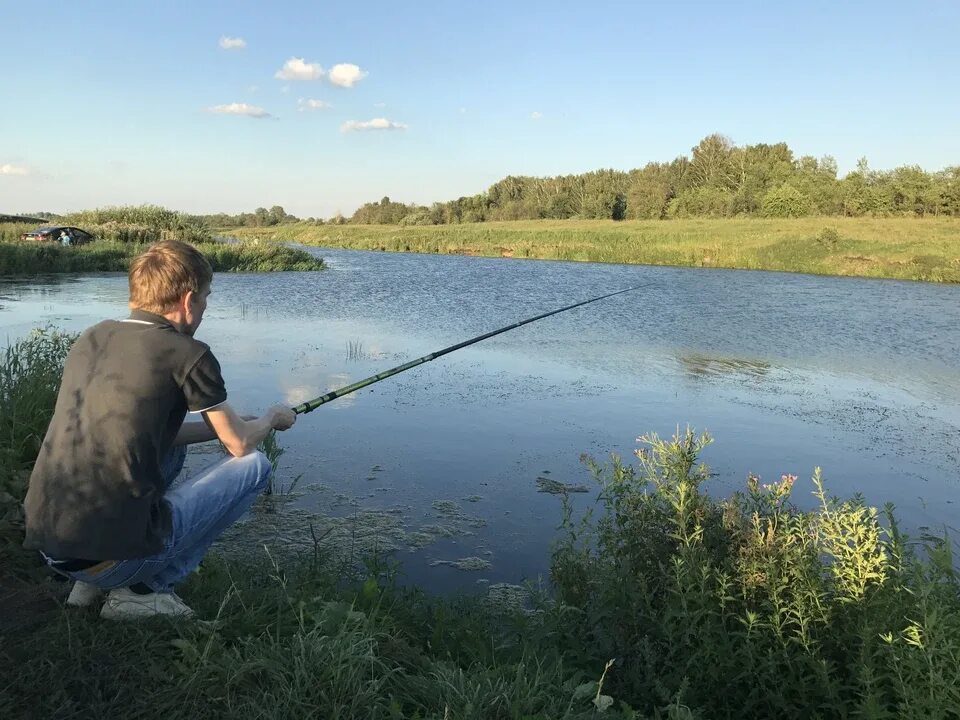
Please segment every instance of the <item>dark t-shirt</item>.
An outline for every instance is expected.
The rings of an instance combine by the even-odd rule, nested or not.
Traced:
[[[218,362],[207,345],[179,331],[163,317],[136,310],[127,321],[104,321],[84,331],[69,352],[53,417],[31,476],[25,502],[26,548],[40,550],[52,557],[92,560],[122,560],[148,556],[160,552],[171,527],[170,507],[163,498],[165,487],[159,463],[170,449],[188,411],[204,411],[224,402],[227,396]]]

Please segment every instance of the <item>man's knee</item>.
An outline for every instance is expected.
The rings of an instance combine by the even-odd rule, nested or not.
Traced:
[[[260,451],[256,451],[236,459],[235,460],[249,466],[249,471],[252,477],[254,485],[257,491],[264,489],[267,485],[272,472],[272,465],[264,453]]]

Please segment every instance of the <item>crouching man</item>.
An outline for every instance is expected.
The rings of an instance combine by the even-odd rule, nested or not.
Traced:
[[[202,321],[211,289],[212,269],[201,253],[189,244],[167,240],[153,246],[133,261],[129,270],[130,318],[104,321],[84,331],[68,354],[54,414],[31,476],[25,502],[26,528],[25,548],[39,550],[51,568],[75,581],[67,605],[89,606],[108,590],[100,615],[106,618],[135,618],[158,615],[190,617],[193,612],[173,591],[196,568],[212,543],[247,510],[267,484],[271,469],[266,457],[255,449],[271,430],[288,430],[297,418],[289,408],[278,404],[261,417],[239,416],[229,404],[219,364],[208,346],[193,337]],[[183,465],[186,445],[219,438],[231,455],[178,484],[172,485]],[[183,422],[188,411],[202,413],[203,422]]]

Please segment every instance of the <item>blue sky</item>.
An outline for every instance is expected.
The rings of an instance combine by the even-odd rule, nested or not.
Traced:
[[[834,155],[843,174],[864,154],[876,169],[914,163],[931,170],[960,163],[960,3],[955,0],[795,2],[784,8],[773,2],[443,1],[339,3],[315,2],[61,2],[0,0],[0,104],[0,211],[68,211],[105,205],[155,203],[190,212],[241,211],[278,204],[296,215],[329,217],[383,196],[421,204],[477,193],[507,174],[554,175],[608,167],[627,169],[685,154],[704,136],[718,131],[739,144],[786,141],[797,154]],[[293,58],[294,74],[281,72]]]

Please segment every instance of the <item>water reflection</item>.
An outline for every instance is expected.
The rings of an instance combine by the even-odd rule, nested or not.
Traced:
[[[678,355],[677,360],[684,371],[691,377],[695,379],[712,378],[719,376],[747,376],[753,378],[765,376],[770,372],[771,364],[766,362],[728,357],[710,357],[697,354],[692,355]]]

